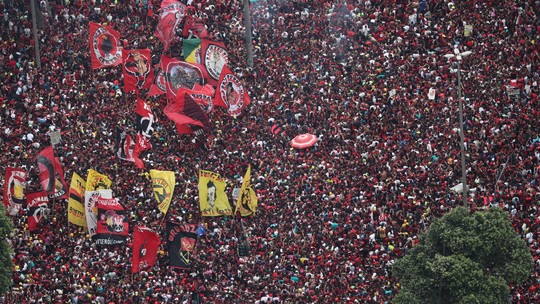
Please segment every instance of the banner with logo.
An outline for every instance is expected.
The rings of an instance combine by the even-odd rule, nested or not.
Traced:
[[[164,214],[166,214],[170,205],[173,196],[175,185],[175,175],[173,171],[168,171],[150,170],[150,174],[152,181],[152,185],[155,198],[158,204],[158,209]]]
[[[200,208],[202,216],[217,216],[232,215],[232,209],[225,191],[226,185],[226,181],[219,174],[205,170],[199,170],[199,194]]]
[[[98,190],[85,190],[85,212],[86,222],[89,234],[92,238],[97,233],[98,219],[98,207],[97,205],[99,200],[112,199],[112,190],[108,189],[102,189]],[[88,179],[87,184],[88,186]]]
[[[142,226],[136,226],[134,229],[133,238],[132,269],[132,273],[137,273],[139,270],[154,266],[157,260],[157,253],[161,242],[160,239],[159,234],[146,227]]]
[[[24,201],[24,191],[27,174],[25,170],[17,168],[7,167],[5,173],[3,195],[3,204],[5,205],[7,213],[11,216],[15,216],[20,210]]]
[[[68,202],[68,222],[69,222],[78,226],[87,227],[84,207],[84,197],[86,184],[85,180],[81,177],[75,172],[73,173],[70,186]]]
[[[104,26],[98,23],[90,22],[89,27],[90,36],[89,39],[92,69],[104,68],[118,65],[122,63],[122,50],[119,33],[109,26]]]
[[[190,268],[191,262],[191,257],[196,247],[197,235],[197,225],[191,224],[178,224],[167,222],[166,227],[166,231],[167,249],[169,257],[170,265],[173,268],[177,268],[186,269]]]
[[[116,245],[125,243],[129,232],[128,219],[126,212],[122,206],[118,203],[117,199],[109,198],[111,199],[101,198],[96,201],[98,222],[97,223],[96,234],[94,238],[96,245]]]
[[[257,197],[255,191],[251,187],[250,178],[251,180],[250,172],[252,167],[248,166],[248,168],[245,174],[239,196],[236,205],[235,212],[235,216],[239,210],[241,216],[246,216],[255,215],[258,203]]]
[[[163,43],[165,52],[169,49],[170,45],[176,37],[176,29],[180,23],[183,19],[186,11],[186,6],[178,1],[172,0],[163,0],[161,7],[159,11],[159,19],[157,27],[154,33],[155,36]]]
[[[150,87],[154,81],[154,74],[151,57],[151,51],[148,49],[138,49],[134,50],[122,50],[123,66],[124,86],[125,92],[138,91],[144,89],[150,88]]]
[[[214,105],[226,107],[228,112],[232,116],[240,115],[242,111],[250,102],[250,98],[247,91],[239,78],[234,75],[227,66],[224,66],[219,80],[214,99]]]
[[[63,199],[68,197],[68,189],[63,175],[64,173],[59,159],[54,156],[54,151],[52,146],[48,146],[39,152],[35,159],[38,168],[40,173],[40,179],[43,190],[47,192],[50,198],[59,198]]]
[[[204,85],[206,81],[207,75],[206,71],[202,65],[182,61],[165,56],[161,56],[161,61],[162,69],[164,72],[165,80],[165,84],[167,99],[174,99],[179,88],[186,88],[191,90],[194,89],[197,84]]]
[[[222,42],[218,42],[207,39],[201,39],[201,60],[204,67],[208,75],[208,81],[212,86],[216,87],[218,81],[222,72],[223,68],[229,64],[229,56],[225,46]]]
[[[194,17],[190,15],[186,15],[184,19],[184,25],[182,33],[183,38],[184,37],[188,37],[190,31],[195,36],[199,38],[204,38],[208,37],[208,32],[207,30],[203,19]]]
[[[166,84],[165,75],[163,69],[160,68],[156,76],[153,84],[152,84],[148,93],[149,96],[155,96],[163,94],[166,92]]]
[[[87,176],[86,185],[86,191],[98,190],[103,189],[109,189],[112,183],[112,182],[107,176],[100,173],[92,169],[90,169]]]
[[[37,230],[37,224],[44,218],[48,217],[50,213],[50,210],[48,206],[49,199],[47,194],[44,190],[39,192],[30,193],[26,196],[28,211],[28,228],[31,232]]]

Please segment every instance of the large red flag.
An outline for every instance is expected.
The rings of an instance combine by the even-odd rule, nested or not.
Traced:
[[[228,53],[224,44],[220,42],[212,41],[208,39],[201,39],[201,58],[203,65],[207,72],[208,76],[208,81],[212,86],[216,87],[218,81],[220,77],[223,67],[227,66],[229,62]]]
[[[21,208],[24,198],[24,189],[27,173],[22,169],[7,167],[4,180],[3,203],[6,208],[7,214],[13,216],[17,214]]]
[[[141,269],[154,266],[156,262],[157,258],[157,254],[160,243],[160,238],[158,234],[150,229],[143,226],[136,226],[134,230],[133,241],[132,268],[132,273],[136,273]]]
[[[190,15],[186,15],[184,19],[184,26],[182,34],[183,37],[188,37],[190,30],[193,34],[193,35],[199,38],[204,38],[208,37],[208,33],[205,25],[203,19],[194,17]]]
[[[123,50],[122,54],[123,60],[124,87],[127,92],[136,91],[149,88],[154,81],[154,73],[151,60],[151,53],[149,49],[138,49],[136,50]]]
[[[68,188],[64,176],[64,172],[59,159],[54,156],[54,151],[52,146],[48,146],[38,153],[35,159],[40,173],[40,179],[43,190],[52,198],[68,199]]]
[[[224,65],[220,78],[214,99],[214,105],[226,107],[228,112],[232,116],[239,115],[244,108],[250,103],[250,98],[245,88],[238,77],[233,74],[227,66]]]
[[[154,82],[151,86],[148,95],[150,96],[154,96],[164,94],[166,91],[166,84],[165,75],[163,71],[163,69],[160,69],[155,78]]]
[[[206,71],[203,66],[194,63],[190,63],[167,57],[163,55],[161,59],[162,69],[164,72],[167,97],[169,99],[174,99],[179,88],[193,89],[197,83],[201,85],[205,83],[206,75]]]
[[[175,31],[179,23],[183,20],[185,13],[186,9],[185,5],[177,1],[173,0],[165,0],[161,3],[161,7],[159,11],[159,21],[156,29],[154,34],[163,44],[166,52],[171,44],[175,38]]]
[[[104,26],[97,23],[89,22],[90,32],[90,48],[92,68],[95,69],[119,65],[122,63],[122,50],[119,33],[109,26]]]
[[[42,218],[48,216],[49,212],[48,204],[49,200],[46,191],[39,191],[41,192],[28,193],[26,199],[29,212],[28,215],[28,225],[29,231],[35,231],[39,222],[40,222]]]

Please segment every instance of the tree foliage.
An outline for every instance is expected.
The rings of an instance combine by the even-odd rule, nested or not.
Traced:
[[[0,204],[0,295],[5,294],[9,289],[12,284],[12,262],[10,256],[12,249],[7,241],[8,238],[11,234],[13,227],[11,220],[6,214],[5,208],[3,204]]]
[[[527,279],[533,268],[533,259],[527,244],[516,233],[512,226],[507,213],[495,207],[486,211],[469,212],[466,208],[457,207],[433,223],[420,237],[420,243],[394,264],[393,271],[402,286],[400,291],[394,298],[394,303],[508,303],[510,292],[509,284],[520,284]]]

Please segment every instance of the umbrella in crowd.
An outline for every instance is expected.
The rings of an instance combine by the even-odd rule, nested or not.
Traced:
[[[290,143],[293,148],[300,149],[306,149],[311,147],[317,143],[318,139],[319,138],[315,135],[307,133],[303,134],[301,134],[292,139]]]

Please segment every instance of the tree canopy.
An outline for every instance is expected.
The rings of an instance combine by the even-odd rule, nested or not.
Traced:
[[[420,237],[420,242],[394,264],[393,271],[401,285],[401,289],[394,299],[393,303],[508,303],[510,295],[510,284],[520,284],[527,279],[533,268],[533,259],[529,248],[524,240],[519,237],[513,228],[507,213],[497,207],[483,211],[472,212],[462,207],[457,207],[439,219],[434,221]]]
[[[11,219],[6,216],[6,212],[4,204],[0,204],[0,295],[5,294],[9,289],[12,284],[12,263],[11,259],[10,254],[12,250],[7,240],[10,235],[12,231],[12,224]]]

